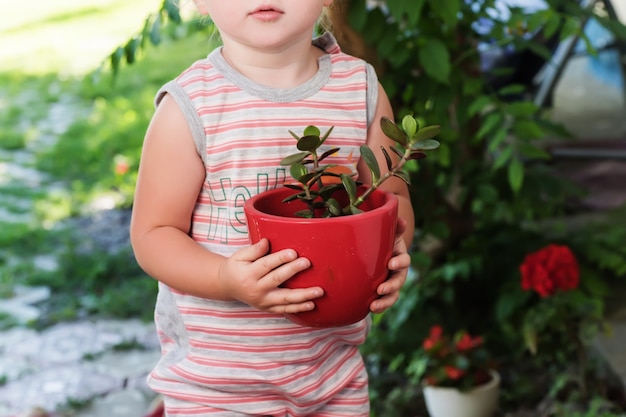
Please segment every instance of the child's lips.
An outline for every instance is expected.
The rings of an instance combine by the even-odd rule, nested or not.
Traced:
[[[282,16],[283,12],[281,10],[271,7],[259,7],[253,11],[250,15],[262,21],[270,21],[275,20]]]

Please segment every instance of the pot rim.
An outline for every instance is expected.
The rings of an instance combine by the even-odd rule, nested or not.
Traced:
[[[366,220],[370,217],[376,217],[378,212],[382,210],[394,210],[398,205],[398,200],[396,195],[391,192],[378,188],[373,191],[373,193],[382,193],[386,195],[386,201],[380,206],[362,213],[344,216],[321,218],[307,218],[291,216],[283,216],[269,213],[262,211],[255,207],[256,202],[265,197],[275,194],[286,193],[286,191],[294,191],[286,187],[282,186],[277,188],[261,192],[246,200],[244,204],[244,211],[251,214],[256,217],[264,217],[276,222],[284,221],[291,223],[301,223],[332,222],[342,223],[351,218],[355,219]]]
[[[491,389],[495,386],[499,386],[501,379],[499,372],[493,369],[489,369],[488,373],[491,375],[491,378],[486,382],[481,385],[476,386],[471,388],[463,392],[478,392],[487,390]],[[436,386],[432,385],[424,384],[423,389],[442,390],[451,390],[460,391],[458,388],[454,387]]]

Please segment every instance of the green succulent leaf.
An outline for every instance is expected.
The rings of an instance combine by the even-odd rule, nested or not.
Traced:
[[[349,208],[350,214],[358,214],[363,213],[363,211],[357,207],[353,205],[350,205]]]
[[[324,152],[318,159],[318,161],[321,161],[330,156],[336,153],[341,149],[339,148],[334,148]]]
[[[313,218],[313,213],[309,210],[301,210],[296,212],[293,214],[297,217],[306,218]]]
[[[324,143],[329,136],[332,131],[333,131],[334,127],[335,126],[331,126],[323,136],[321,139],[320,145]],[[319,137],[319,134],[318,135]]]
[[[309,125],[304,129],[303,136],[315,136],[319,138],[321,132],[320,131],[316,126]]]
[[[300,198],[300,195],[298,194],[293,194],[283,199],[282,202],[285,203],[296,200],[296,199]]]
[[[304,190],[303,187],[297,184],[294,184],[286,183],[282,185],[286,188],[287,188],[299,191],[303,191]]]
[[[404,181],[407,185],[411,185],[411,181],[409,176],[406,172],[402,171],[398,171],[394,173],[394,175]]]
[[[397,146],[392,146],[390,149],[397,155],[401,158],[404,156],[404,150]]]
[[[402,122],[402,128],[406,134],[410,137],[414,136],[418,130],[418,124],[416,120],[413,116],[409,115],[407,115],[403,117]]]
[[[411,148],[415,150],[434,150],[438,148],[439,148],[440,144],[438,141],[431,139],[427,139],[425,140],[421,140],[411,144]]]
[[[324,174],[323,172],[310,172],[305,175],[304,175],[298,180],[301,182],[305,184],[310,184],[314,183],[320,179]]]
[[[300,179],[305,176],[308,172],[308,171],[304,165],[299,163],[294,163],[296,164],[291,165],[290,170],[291,177],[303,183],[307,182]]]
[[[418,160],[423,159],[427,157],[427,154],[423,152],[419,151],[412,151],[408,159],[411,160]]]
[[[381,150],[385,158],[388,171],[389,170],[391,170],[393,166],[393,163],[391,158],[388,152],[385,148],[381,146]]]
[[[332,198],[331,198],[327,200],[327,208],[331,215],[336,216],[340,216],[341,214],[341,207],[339,203],[336,199]]]
[[[294,132],[290,130],[289,131],[289,132],[291,135],[296,141],[300,139],[300,136],[298,135]]]
[[[302,163],[302,161],[311,153],[307,152],[302,152],[294,154],[293,154],[286,157],[281,160],[280,163],[281,166],[290,166],[294,164]]]
[[[317,149],[321,145],[321,141],[319,136],[311,135],[305,135],[298,140],[297,144],[297,148],[302,151],[313,151]]]
[[[371,149],[366,145],[361,145],[360,149],[361,157],[364,160],[370,171],[372,176],[372,181],[375,182],[380,178],[380,168],[377,161],[375,156]]]
[[[441,130],[441,126],[437,125],[432,125],[430,126],[426,126],[420,129],[414,137],[413,140],[417,141],[421,141],[433,138],[434,137],[439,134]]]
[[[408,137],[404,131],[399,127],[390,119],[386,117],[382,117],[380,121],[380,126],[384,134],[395,142],[405,147],[408,143]]]
[[[350,202],[353,202],[357,197],[357,185],[355,181],[352,177],[352,176],[345,174],[341,174],[341,177],[342,183],[348,195]]]

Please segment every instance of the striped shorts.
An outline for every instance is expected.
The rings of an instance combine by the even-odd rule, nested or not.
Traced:
[[[326,403],[320,404],[320,408],[307,414],[299,414],[291,410],[285,410],[278,413],[268,414],[245,414],[223,409],[219,409],[195,403],[180,400],[170,397],[164,397],[165,417],[197,417],[201,416],[220,417],[369,417],[369,402],[367,376],[364,379],[361,374]]]

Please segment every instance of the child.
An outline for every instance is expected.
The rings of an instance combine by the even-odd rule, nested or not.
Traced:
[[[380,132],[380,116],[393,117],[389,102],[370,64],[341,53],[330,33],[312,41],[311,36],[319,16],[333,0],[195,0],[200,12],[209,15],[219,30],[224,45],[190,67],[158,92],[156,112],[146,134],[137,185],[130,236],[136,256],[143,269],[160,282],[155,315],[163,356],[149,377],[149,385],[164,396],[166,416],[369,416],[367,376],[358,348],[365,340],[370,318],[346,327],[322,329],[303,327],[286,320],[283,314],[313,310],[315,299],[323,295],[323,288],[285,289],[279,285],[311,264],[290,249],[271,254],[266,240],[250,246],[241,203],[256,193],[281,186],[287,177],[279,159],[294,152],[295,141],[287,131],[301,132],[310,123],[325,131],[334,124],[329,146],[342,148],[334,163],[354,165],[352,157],[365,140],[375,150],[393,143]],[[379,298],[370,304],[372,312],[382,312],[396,302],[411,260],[406,249],[413,233],[413,216],[406,185],[396,177],[383,185],[399,197],[401,218],[388,280],[378,287]],[[366,168],[359,163],[360,181],[370,181]]]

